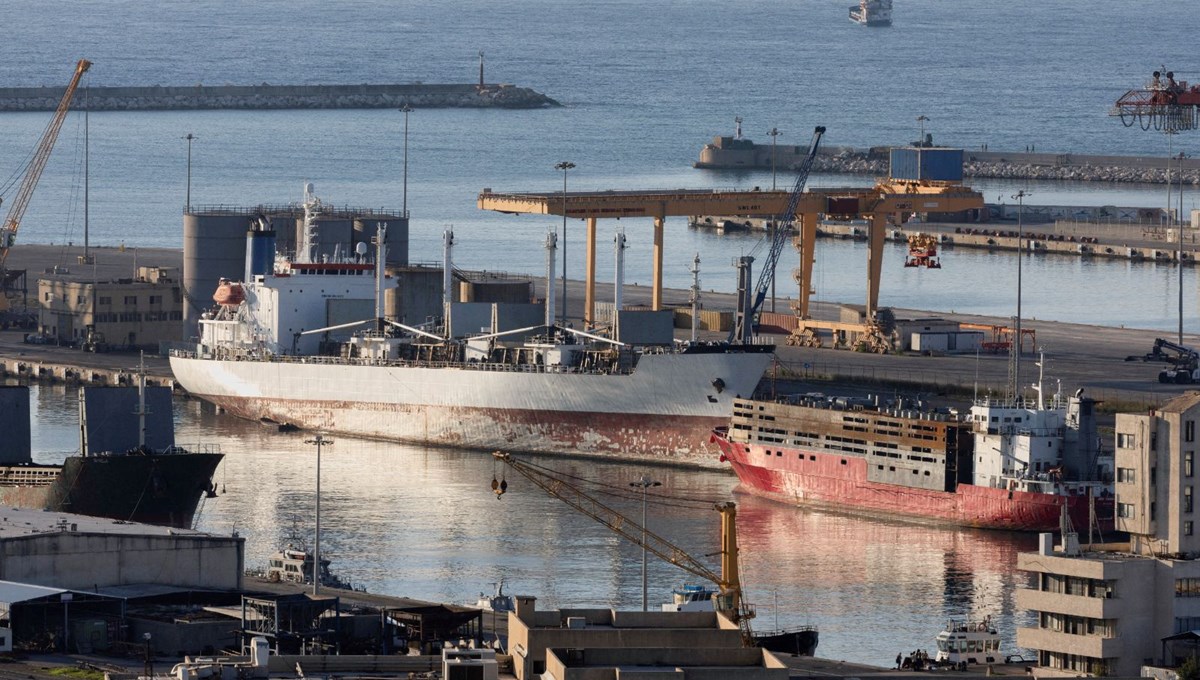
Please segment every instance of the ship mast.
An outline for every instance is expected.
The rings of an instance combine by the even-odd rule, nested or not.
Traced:
[[[619,318],[623,303],[624,269],[624,252],[626,248],[626,238],[623,231],[618,231],[614,237],[615,260],[614,285],[614,306],[611,327],[612,338],[619,341]]]
[[[138,404],[135,413],[138,417],[138,451],[144,451],[146,442],[146,417],[147,412],[145,398],[146,377],[144,365],[144,352],[139,352],[138,382]]]
[[[386,253],[386,235],[387,227],[386,223],[382,223],[377,226],[377,233],[375,237],[376,252],[375,271],[375,315],[377,322],[377,330],[383,331],[384,307],[384,288]]]
[[[553,283],[555,276],[555,255],[557,248],[557,234],[553,231],[548,231],[545,243],[547,253],[546,276],[545,317],[545,326],[551,329],[554,325],[554,314],[555,304]]]

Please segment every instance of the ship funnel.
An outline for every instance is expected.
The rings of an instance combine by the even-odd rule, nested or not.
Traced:
[[[252,282],[255,276],[273,273],[273,267],[276,245],[276,233],[271,227],[270,219],[261,214],[252,221],[246,235],[246,252],[243,282]]]

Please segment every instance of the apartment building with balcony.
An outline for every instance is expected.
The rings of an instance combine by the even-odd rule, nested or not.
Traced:
[[[1037,651],[1038,665],[1033,674],[1039,677],[1091,675],[1137,676],[1144,664],[1174,666],[1182,660],[1164,640],[1177,634],[1200,629],[1200,535],[1195,524],[1200,514],[1194,504],[1195,484],[1196,423],[1200,418],[1200,392],[1188,392],[1147,413],[1117,413],[1115,425],[1116,529],[1129,534],[1129,542],[1079,547],[1077,536],[1068,534],[1061,545],[1053,546],[1051,534],[1042,534],[1038,552],[1019,554],[1017,567],[1036,575],[1035,586],[1017,593],[1017,606],[1036,613],[1036,625],[1018,630],[1017,645]]]

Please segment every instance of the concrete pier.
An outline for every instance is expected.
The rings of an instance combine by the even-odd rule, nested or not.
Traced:
[[[75,98],[75,108],[93,111],[158,110],[400,108],[406,105],[415,108],[501,108],[522,109],[560,106],[557,101],[531,89],[508,84],[417,84],[353,85],[278,85],[161,87],[90,87]],[[54,111],[63,93],[63,88],[48,87],[0,88],[0,112],[39,111]]]

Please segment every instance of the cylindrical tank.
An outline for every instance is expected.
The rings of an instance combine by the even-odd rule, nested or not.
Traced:
[[[249,221],[254,215],[249,211],[215,210],[202,213],[185,213],[184,218],[183,278],[184,308],[184,339],[198,336],[197,323],[204,310],[211,306],[210,296],[221,279],[240,280],[245,273],[246,253],[246,232]]]
[[[272,273],[275,254],[276,231],[272,230],[258,230],[252,229],[246,232],[246,265],[243,281],[247,283],[253,281],[254,276]]]
[[[387,225],[385,240],[387,247],[387,264],[394,266],[406,266],[409,261],[409,228],[408,219],[395,215],[380,215],[382,216],[359,217],[354,220],[353,231],[353,238],[354,244],[363,243],[370,245],[377,232],[378,225],[382,223]]]

